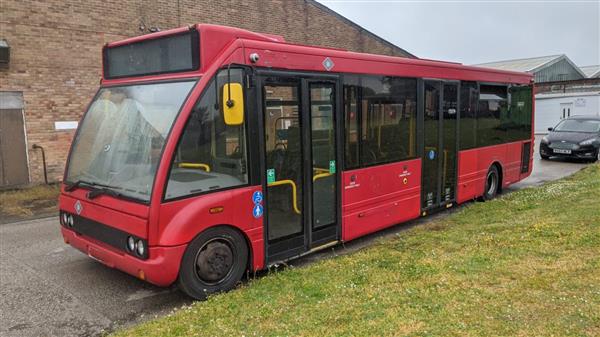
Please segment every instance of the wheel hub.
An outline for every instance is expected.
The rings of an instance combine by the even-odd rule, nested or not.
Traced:
[[[218,283],[228,276],[232,269],[234,259],[232,250],[227,243],[219,241],[212,241],[205,244],[198,255],[196,262],[196,271],[198,276],[204,281],[208,283]]]

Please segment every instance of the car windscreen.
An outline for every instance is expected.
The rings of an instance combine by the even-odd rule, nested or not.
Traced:
[[[187,96],[194,85],[195,81],[185,81],[181,82],[160,83],[111,87],[101,88],[86,113],[73,144],[65,182],[70,183],[81,181],[93,186],[100,186],[115,190],[121,195],[145,202],[149,201],[154,178],[164,145],[172,125]]]
[[[589,133],[600,132],[600,120],[573,119],[565,119],[558,124],[554,130],[560,132],[580,132]]]

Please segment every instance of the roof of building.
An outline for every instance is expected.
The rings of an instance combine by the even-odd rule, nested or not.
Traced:
[[[392,43],[373,33],[342,15],[319,2],[315,0],[308,0],[309,3],[325,12],[334,16],[354,27],[358,30],[388,46],[395,50],[397,52],[404,55],[409,58],[418,58],[418,57]]]
[[[565,54],[561,54],[559,55],[554,55],[519,59],[507,60],[478,64],[475,66],[506,70],[534,73],[541,69],[552,65],[562,60],[565,60],[569,63],[584,77],[586,76]]]
[[[600,78],[600,65],[592,65],[588,66],[585,66],[579,67],[581,71],[585,74],[587,78]]]

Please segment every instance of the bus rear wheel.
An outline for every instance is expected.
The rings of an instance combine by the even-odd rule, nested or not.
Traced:
[[[492,165],[489,170],[486,176],[485,188],[483,196],[483,200],[490,200],[496,197],[497,193],[498,193],[500,181],[499,176],[498,168],[494,165]]]
[[[248,257],[248,249],[244,237],[236,230],[226,227],[215,227],[207,230],[196,237],[188,246],[185,252],[181,263],[178,282],[179,289],[194,299],[203,300],[210,294],[227,291],[235,287],[242,277],[246,270]]]

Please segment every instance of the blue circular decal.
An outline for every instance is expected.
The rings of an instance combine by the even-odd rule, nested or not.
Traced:
[[[253,215],[255,218],[259,218],[262,217],[263,211],[263,206],[259,204],[255,204],[255,205],[253,209]]]
[[[428,154],[429,159],[431,160],[435,159],[435,152],[434,150],[430,150]]]
[[[262,203],[263,199],[263,195],[261,191],[255,191],[252,196],[252,200],[254,204],[258,204]]]

